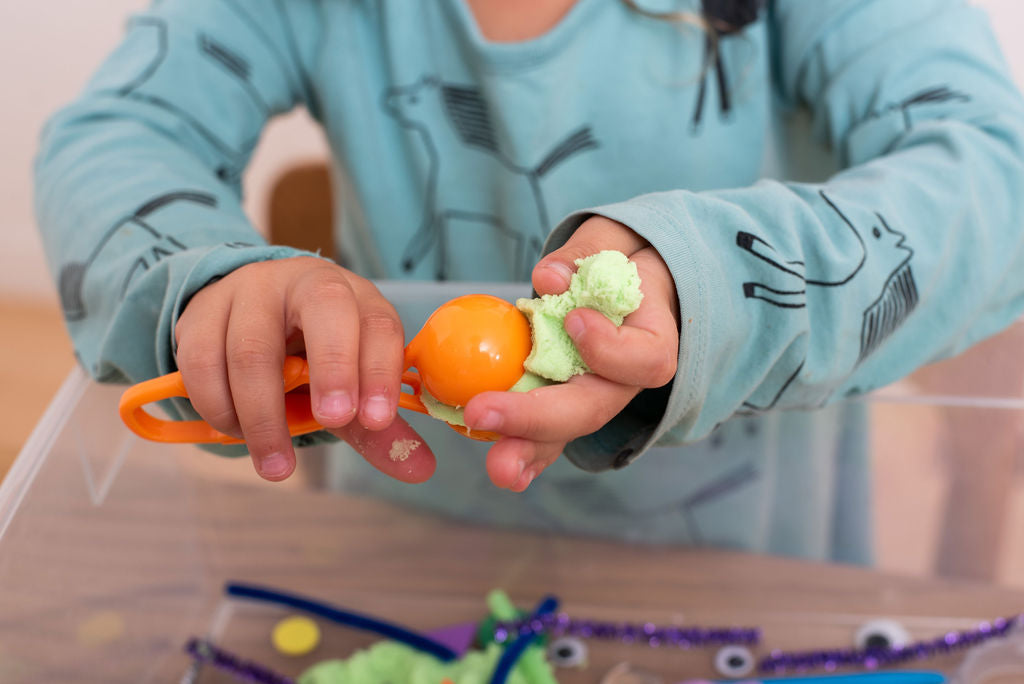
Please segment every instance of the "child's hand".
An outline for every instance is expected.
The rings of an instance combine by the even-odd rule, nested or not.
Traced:
[[[593,373],[573,377],[567,383],[537,389],[527,393],[489,392],[474,397],[465,408],[465,420],[472,429],[491,430],[506,435],[489,450],[486,467],[493,482],[498,486],[522,492],[541,471],[556,460],[567,442],[597,430],[621,411],[642,389],[663,386],[672,380],[676,372],[678,349],[678,302],[671,273],[654,248],[625,225],[599,216],[587,220],[562,248],[546,256],[533,270],[533,285],[539,294],[556,294],[567,290],[575,260],[610,248],[626,254],[638,267],[644,297],[639,309],[625,319],[623,326],[618,328],[598,312],[581,308],[567,314],[564,325]]]
[[[385,473],[405,482],[421,482],[432,476],[436,462],[425,441],[396,412],[403,361],[403,328],[395,311],[370,282],[330,262],[312,256],[248,264],[203,289],[192,298],[176,325],[177,361],[192,404],[203,419],[221,432],[245,439],[257,471],[267,480],[283,480],[295,469],[295,456],[285,419],[282,367],[284,356],[305,350],[309,365],[311,402],[316,420],[349,443],[373,465]]]

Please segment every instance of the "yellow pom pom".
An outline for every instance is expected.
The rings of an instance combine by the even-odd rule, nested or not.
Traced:
[[[292,656],[301,656],[312,652],[319,644],[321,636],[318,625],[312,619],[302,616],[292,616],[281,620],[275,626],[272,633],[272,642],[275,648],[282,654]]]

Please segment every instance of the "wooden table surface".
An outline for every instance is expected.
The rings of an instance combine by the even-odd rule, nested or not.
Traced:
[[[421,630],[482,618],[486,592],[499,587],[526,608],[548,593],[559,596],[564,610],[577,618],[713,626],[757,625],[764,630],[758,656],[772,649],[850,648],[856,629],[873,617],[900,619],[916,639],[935,638],[953,629],[970,629],[982,620],[1024,611],[1024,594],[996,586],[892,576],[866,569],[723,551],[640,546],[474,526],[356,496],[260,482],[251,476],[249,463],[213,458],[194,449],[131,443],[109,490],[100,497],[83,484],[83,458],[92,483],[103,483],[123,445],[112,439],[107,453],[93,453],[86,439],[59,439],[0,547],[0,682],[177,682],[189,663],[180,650],[189,636],[210,634],[222,646],[293,677],[318,660],[348,654],[373,638],[322,623],[326,639],[313,655],[295,659],[276,655],[268,644],[270,629],[287,611],[222,598],[223,583],[232,580],[272,586],[387,618]],[[660,649],[592,641],[589,668],[559,673],[560,682],[596,682],[616,663],[629,661],[661,674],[666,682],[710,674],[711,650]],[[955,669],[955,658],[920,663],[927,668]],[[231,681],[206,670],[199,682]]]

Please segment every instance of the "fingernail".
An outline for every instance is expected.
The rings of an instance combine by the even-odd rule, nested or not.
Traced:
[[[581,316],[577,315],[566,317],[564,325],[566,331],[572,339],[577,340],[584,334],[586,326]]]
[[[513,486],[514,489],[522,488],[523,489],[527,488],[533,480],[535,476],[535,473],[531,471],[527,471],[522,473]]]
[[[291,466],[289,460],[285,454],[280,453],[276,453],[266,457],[261,461],[260,468],[260,472],[263,477],[276,479],[280,478],[288,474]]]
[[[322,417],[330,419],[339,420],[349,417],[353,411],[353,405],[350,393],[343,391],[337,392],[330,392],[321,397],[319,408],[319,412]]]
[[[513,481],[507,488],[511,490],[516,488],[521,482],[526,465],[525,461],[521,460],[516,460],[517,473]]]
[[[557,274],[564,282],[567,287],[570,283],[573,272],[567,265],[559,261],[552,261],[544,266],[552,272]]]
[[[500,428],[503,420],[501,414],[493,410],[488,410],[476,421],[472,427],[479,430],[496,430]]]
[[[364,412],[366,417],[376,422],[386,422],[390,417],[390,403],[385,397],[377,395],[369,397],[366,401],[364,407]]]

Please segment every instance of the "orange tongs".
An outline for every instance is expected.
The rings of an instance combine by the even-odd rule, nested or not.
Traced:
[[[524,315],[507,301],[488,295],[474,294],[453,299],[437,309],[405,349],[402,383],[411,389],[412,393],[400,392],[399,407],[427,414],[421,395],[424,388],[440,402],[460,408],[479,392],[508,390],[523,375],[523,364],[531,349],[530,326]],[[149,403],[188,395],[180,372],[175,372],[133,385],[120,397],[119,412],[122,420],[135,433],[148,440],[171,443],[204,443],[239,444],[243,441],[218,431],[203,420],[171,421],[156,418],[143,408]],[[289,355],[283,365],[286,418],[292,437],[324,429],[313,417],[308,391],[309,367],[305,358]],[[477,440],[494,441],[501,435],[450,425],[456,431]]]

